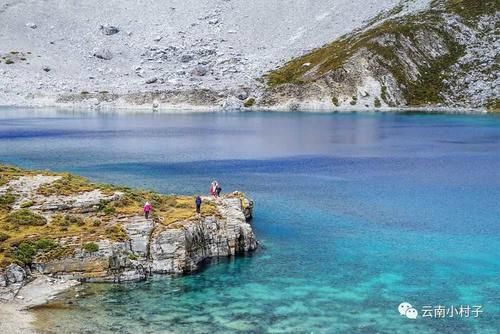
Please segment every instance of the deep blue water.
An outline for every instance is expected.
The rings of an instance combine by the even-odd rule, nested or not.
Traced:
[[[158,277],[143,283],[119,285],[90,285],[65,295],[74,301],[72,308],[47,312],[43,315],[46,327],[58,332],[161,333],[498,333],[500,317],[500,117],[481,116],[388,114],[234,113],[184,114],[108,114],[0,109],[0,161],[25,167],[74,172],[98,181],[148,188],[167,193],[205,193],[212,178],[220,181],[224,191],[242,190],[255,199],[254,231],[261,242],[261,249],[251,256],[218,261],[196,275],[174,278]],[[423,306],[481,305],[483,311],[478,318],[419,318],[411,320],[399,315],[397,308],[402,301],[410,302],[420,313]]]

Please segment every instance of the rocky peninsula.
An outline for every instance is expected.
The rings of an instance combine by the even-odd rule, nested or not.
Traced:
[[[27,315],[19,313],[21,309],[43,304],[54,295],[80,282],[121,282],[145,280],[149,276],[155,274],[184,274],[194,272],[207,258],[232,256],[256,250],[257,242],[249,221],[252,216],[253,202],[239,191],[216,198],[203,197],[202,212],[196,215],[194,197],[158,194],[150,191],[93,183],[79,176],[42,171],[33,171],[0,164],[0,308],[3,312],[1,329],[11,330],[8,319],[10,313],[22,318]],[[152,218],[146,220],[142,214],[142,205],[147,200],[153,204]]]

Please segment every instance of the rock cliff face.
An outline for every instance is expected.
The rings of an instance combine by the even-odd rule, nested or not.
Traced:
[[[288,109],[313,107],[329,109],[342,108],[361,109],[405,106],[412,107],[440,106],[487,109],[494,111],[499,109],[498,93],[500,85],[498,61],[498,51],[500,44],[498,33],[500,18],[500,2],[493,0],[435,0],[427,10],[400,16],[398,8],[376,19],[366,27],[292,61],[268,75],[270,87],[258,102],[263,106],[281,105]]]
[[[255,249],[257,244],[251,228],[245,221],[251,217],[251,210],[246,210],[247,216],[245,217],[240,198],[227,198],[221,200],[220,205],[221,215],[227,218],[221,221],[215,217],[209,217],[198,222],[192,222],[185,225],[183,229],[166,229],[153,234],[150,245],[150,263],[152,272],[165,273],[180,273],[194,271],[203,260],[213,257],[230,256],[247,252]],[[242,200],[249,202],[248,198]]]
[[[52,274],[70,279],[78,279],[91,282],[118,282],[145,279],[148,274],[158,273],[165,274],[180,274],[187,273],[197,270],[201,262],[208,258],[232,256],[255,250],[258,245],[251,227],[247,221],[250,217],[251,209],[247,209],[247,218],[242,207],[242,201],[252,203],[248,198],[230,197],[225,197],[215,200],[220,211],[220,216],[199,217],[193,220],[180,222],[178,226],[166,228],[160,223],[145,219],[141,216],[132,216],[122,223],[127,233],[128,240],[121,242],[112,242],[108,240],[102,240],[97,243],[99,251],[90,254],[82,250],[75,252],[73,256],[45,262],[32,264],[37,271],[44,274]],[[205,201],[211,200],[206,197]]]
[[[249,222],[252,216],[253,202],[242,194],[237,192],[217,198],[204,197],[201,214],[194,214],[194,198],[172,197],[124,189],[120,191],[108,186],[90,184],[86,180],[60,175],[47,175],[24,171],[2,166],[4,185],[0,187],[0,264],[0,299],[10,299],[31,277],[41,274],[64,279],[75,279],[88,282],[116,282],[144,280],[149,274],[183,274],[195,271],[206,258],[232,256],[256,250],[257,242]],[[145,198],[152,201],[154,210],[152,218],[147,220],[139,214],[140,208],[136,203],[143,202]]]

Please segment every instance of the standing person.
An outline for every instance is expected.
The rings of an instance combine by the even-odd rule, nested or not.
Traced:
[[[216,193],[217,197],[219,197],[222,189],[220,185],[218,184],[217,183],[216,189]]]
[[[149,214],[152,208],[152,205],[148,202],[150,201],[146,201],[145,206],[144,204],[144,209],[145,219],[148,219],[149,218]]]
[[[199,214],[200,214],[201,209],[201,205],[202,201],[200,196],[198,195],[195,200],[196,208],[196,213]]]
[[[210,192],[211,195],[215,197],[216,195],[216,191],[217,183],[214,179],[214,181],[212,181],[209,192]]]

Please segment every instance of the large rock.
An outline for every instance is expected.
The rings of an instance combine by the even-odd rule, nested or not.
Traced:
[[[93,56],[99,59],[106,60],[110,60],[113,58],[113,54],[112,53],[109,49],[103,48],[97,48],[93,50]]]
[[[18,292],[25,284],[29,275],[29,271],[27,271],[23,268],[16,264],[12,264],[5,268],[3,272],[0,270],[0,301],[7,301],[11,300],[15,297]]]
[[[5,273],[5,277],[8,284],[19,283],[23,282],[27,276],[26,272],[23,268],[16,264],[11,264],[6,268]]]
[[[149,249],[149,242],[154,225],[153,221],[145,219],[141,216],[129,218],[129,222],[123,225],[130,239],[130,250],[135,254],[145,259],[148,255]]]
[[[151,271],[159,273],[187,273],[196,270],[201,262],[207,258],[232,256],[257,249],[257,243],[251,227],[247,222],[242,208],[241,199],[236,197],[218,199],[218,208],[223,219],[212,217],[205,217],[199,221],[184,223],[182,229],[166,229],[153,236],[150,247]],[[248,216],[251,217],[251,205],[248,205]]]
[[[142,280],[146,278],[146,272],[141,264],[129,259],[130,250],[130,246],[128,242],[114,242],[107,240],[102,240],[98,242],[99,250],[94,253],[89,253],[82,250],[77,250],[72,257],[68,257],[35,264],[35,268],[42,274],[51,274],[61,276],[70,279],[74,279],[87,282],[113,282],[136,281]]]
[[[120,31],[118,27],[111,25],[102,25],[101,24],[100,29],[103,33],[103,34],[108,35],[112,35],[117,33]]]

